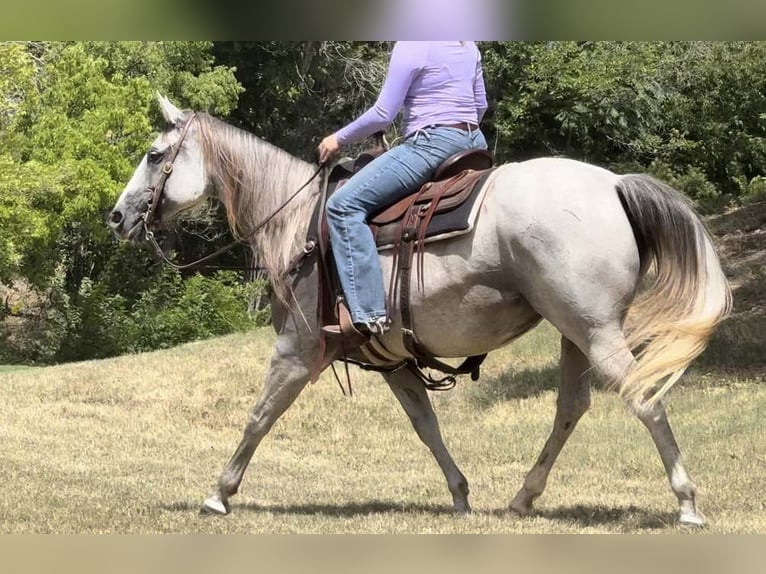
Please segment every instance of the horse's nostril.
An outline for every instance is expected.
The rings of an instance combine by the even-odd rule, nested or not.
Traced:
[[[111,212],[110,217],[110,221],[113,225],[117,225],[121,223],[123,219],[123,217],[122,213],[116,210]]]

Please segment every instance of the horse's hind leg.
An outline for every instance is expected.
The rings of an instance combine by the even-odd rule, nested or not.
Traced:
[[[658,401],[651,406],[632,404],[628,405],[649,431],[658,450],[672,489],[678,500],[680,508],[680,524],[688,526],[704,526],[706,517],[696,509],[696,487],[689,477],[682,460],[681,454],[668,420],[663,404]],[[635,362],[633,355],[627,347],[620,333],[613,333],[606,336],[597,337],[592,340],[590,352],[591,361],[595,368],[609,381],[621,381],[624,375]]]
[[[213,514],[227,514],[229,510],[229,498],[237,492],[245,471],[258,445],[276,421],[295,400],[309,380],[309,371],[305,362],[300,360],[299,356],[294,354],[283,356],[279,353],[280,344],[278,340],[277,350],[273,356],[259,401],[251,412],[245,428],[243,437],[233,455],[227,463],[219,479],[217,491],[202,504],[201,512]]]
[[[561,343],[561,380],[557,402],[557,408],[552,431],[535,464],[526,476],[524,484],[509,505],[512,510],[524,514],[531,512],[533,501],[544,491],[551,468],[582,415],[588,410],[590,403],[590,383],[588,375],[589,362],[583,353],[570,341],[562,336]]]
[[[689,477],[682,460],[681,454],[668,420],[662,401],[658,401],[649,408],[643,407],[638,409],[634,409],[639,419],[648,429],[658,450],[672,488],[678,500],[680,508],[679,523],[688,526],[704,526],[706,521],[705,517],[696,507],[696,487]]]
[[[469,490],[467,480],[455,463],[443,442],[437,419],[422,381],[407,366],[385,376],[387,382],[409,417],[411,422],[419,437],[431,451],[444,474],[453,499],[454,509],[459,512],[470,512],[470,506],[468,500]]]

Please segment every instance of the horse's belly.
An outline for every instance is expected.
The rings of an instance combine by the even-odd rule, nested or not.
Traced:
[[[414,319],[415,331],[422,343],[437,356],[448,357],[463,357],[485,353],[504,346],[536,325],[541,317],[519,294],[503,293],[484,286],[473,286],[462,300],[434,301],[424,300],[417,309],[422,316],[421,320]]]
[[[437,357],[462,357],[484,353],[502,347],[535,325],[540,319],[539,315],[510,283],[508,273],[498,273],[486,268],[475,269],[472,263],[458,256],[441,254],[437,259],[427,256],[422,290],[418,288],[418,281],[413,277],[410,296],[413,329],[419,341]],[[401,338],[398,334],[403,325],[398,310],[402,301],[397,297],[394,307],[392,335],[388,337],[391,349],[398,353],[406,354]]]

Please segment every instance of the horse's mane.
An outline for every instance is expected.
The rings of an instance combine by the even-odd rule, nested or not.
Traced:
[[[247,241],[251,248],[256,262],[267,271],[274,293],[285,302],[290,294],[289,284],[285,276],[291,259],[303,248],[309,220],[318,192],[318,183],[311,184],[265,226],[253,235],[251,230],[276,211],[283,202],[312,176],[314,166],[291,155],[285,151],[245,131],[229,125],[206,114],[199,114],[199,132],[206,171],[217,186],[220,200],[224,203],[233,236]]]

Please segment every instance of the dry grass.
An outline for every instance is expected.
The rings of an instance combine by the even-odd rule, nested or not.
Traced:
[[[505,510],[546,439],[554,413],[558,340],[551,326],[543,325],[514,345],[491,356],[479,382],[461,380],[454,391],[433,396],[447,444],[471,484],[474,513],[463,518],[449,513],[450,499],[441,472],[414,432],[385,384],[377,376],[353,370],[355,397],[345,399],[329,376],[310,386],[268,435],[257,452],[228,518],[199,517],[197,510],[240,437],[243,422],[258,393],[274,336],[267,330],[186,345],[173,350],[42,369],[0,373],[0,532],[457,532],[635,532],[672,530],[677,507],[649,435],[612,394],[595,392],[592,411],[585,416],[561,455],[534,517],[520,518]],[[713,371],[697,372],[672,392],[668,402],[672,420],[713,532],[766,532],[763,494],[766,488],[766,439],[762,430],[766,406],[766,390],[754,376],[717,378]]]

